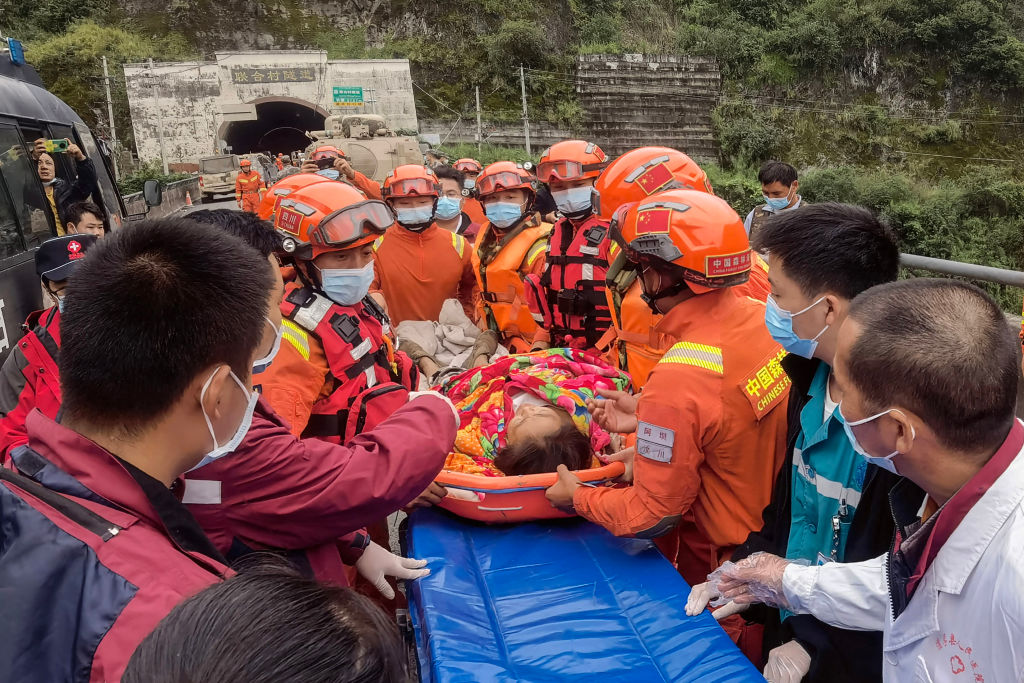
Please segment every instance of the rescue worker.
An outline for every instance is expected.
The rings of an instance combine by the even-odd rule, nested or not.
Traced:
[[[449,166],[442,165],[433,169],[441,188],[441,195],[439,199],[435,217],[438,226],[445,230],[461,235],[472,245],[475,241],[481,226],[466,213],[465,209],[471,198],[471,191],[464,188],[464,176],[461,172]],[[479,204],[475,199],[471,200]],[[482,206],[480,210],[482,215]]]
[[[275,164],[278,172],[283,171],[285,166],[284,158],[282,153],[278,153],[275,159]]]
[[[882,632],[882,681],[1019,681],[1024,667],[1021,626],[1024,621],[1024,425],[1015,416],[1018,367],[1015,340],[997,303],[974,285],[947,279],[916,278],[879,285],[856,297],[840,330],[833,369],[844,400],[839,407],[851,446],[872,465],[905,477],[889,494],[889,507],[896,529],[889,552],[862,562],[799,566],[773,554],[756,554],[725,571],[718,587],[725,598],[741,603],[764,602],[817,618],[839,628]]]
[[[652,538],[691,586],[704,580],[759,524],[784,452],[789,381],[778,362],[786,354],[764,328],[764,305],[738,293],[735,287],[748,279],[752,256],[740,218],[722,199],[694,190],[670,190],[620,208],[611,221],[611,236],[640,269],[644,301],[664,317],[661,325],[678,340],[657,363],[638,399],[621,392],[606,392],[612,399],[587,402],[595,419],[609,431],[636,434],[631,486],[623,488],[589,488],[564,467],[559,468],[559,481],[546,492],[554,506],[574,507],[577,513],[618,535]]]
[[[342,586],[350,583],[346,562],[387,597],[394,597],[385,576],[411,579],[423,575],[422,563],[392,555],[385,546],[372,543],[365,528],[411,502],[427,487],[440,470],[454,442],[456,425],[449,400],[437,393],[423,391],[374,428],[339,446],[317,438],[297,439],[263,397],[256,405],[249,431],[235,450],[205,461],[185,475],[189,486],[185,503],[218,549],[233,561],[246,554],[264,550],[282,551],[299,570]],[[223,209],[190,213],[191,219],[216,226],[246,241],[264,257],[275,277],[264,336],[252,373],[257,386],[280,350],[284,330],[280,309],[284,288],[275,258],[281,240],[270,225],[248,214]]]
[[[257,397],[250,385],[251,368],[265,327],[271,278],[265,260],[238,239],[183,218],[166,218],[133,224],[111,234],[77,268],[67,296],[61,331],[64,341],[59,360],[63,404],[60,423],[35,410],[27,418],[28,443],[12,452],[13,469],[0,468],[0,586],[0,681],[118,681],[135,647],[177,603],[230,574],[227,564],[180,501],[187,489],[180,475],[245,434]]]
[[[611,327],[597,345],[605,352],[607,360],[631,374],[635,387],[642,388],[653,366],[675,341],[660,325],[661,316],[644,303],[637,269],[630,264],[614,242],[609,249],[610,262],[606,282],[607,303],[611,317]],[[691,189],[713,194],[707,175],[691,158],[675,149],[661,147],[644,147],[627,152],[609,164],[595,183],[594,194],[595,210],[606,220],[610,219],[616,209],[625,204],[642,200],[657,192],[672,189]],[[767,263],[756,257],[748,282],[737,286],[747,294],[764,302],[768,294]]]
[[[56,418],[61,403],[61,393],[57,364],[57,354],[60,344],[60,319],[64,306],[65,293],[70,280],[85,254],[96,242],[97,236],[86,234],[54,238],[43,243],[35,252],[36,271],[50,300],[50,307],[30,314],[22,327],[27,333],[14,346],[4,362],[0,376],[0,462],[4,461],[11,450],[27,441],[25,420],[35,408],[51,419]]]
[[[312,184],[331,181],[329,179],[314,173],[298,173],[288,176],[274,183],[263,196],[257,214],[260,219],[269,221],[273,223],[277,208],[281,200],[295,190]]]
[[[487,216],[473,250],[473,265],[480,292],[479,324],[482,329],[490,329],[501,335],[501,343],[513,353],[528,352],[531,348],[537,326],[528,308],[525,297],[524,279],[528,274],[542,275],[544,268],[544,254],[552,225],[543,222],[533,208],[535,196],[535,182],[527,172],[512,162],[504,161],[488,165],[478,179],[477,188]]]
[[[802,197],[798,194],[799,184],[797,171],[791,164],[778,161],[768,161],[759,169],[758,180],[761,185],[765,205],[756,207],[747,215],[744,224],[747,233],[752,242],[766,219],[782,212],[799,208],[802,204]]]
[[[236,178],[235,190],[236,200],[239,209],[252,213],[257,213],[266,186],[260,174],[252,169],[252,165],[250,159],[241,159],[240,164],[240,171]]]
[[[751,533],[730,559],[737,561],[761,551],[818,564],[867,560],[885,552],[894,532],[887,496],[901,478],[878,467],[872,467],[851,447],[836,407],[842,400],[832,368],[839,331],[854,298],[871,287],[898,278],[899,250],[891,230],[864,208],[831,203],[805,207],[801,212],[786,212],[764,225],[752,247],[772,253],[771,275],[773,292],[766,309],[766,324],[774,339],[789,352],[781,364],[793,383],[788,406],[787,462],[780,468],[770,504],[764,509],[762,529]],[[763,625],[764,635],[753,660],[761,660],[760,651],[767,655],[765,676],[777,681],[784,670],[809,683],[866,683],[881,678],[881,633],[840,630],[807,615],[796,615],[764,607],[743,613],[746,621]],[[710,584],[695,587],[687,606],[688,613],[699,613],[713,596]],[[731,603],[713,612],[719,620],[743,608]]]
[[[301,168],[303,173],[320,173],[333,180],[340,180],[354,186],[371,199],[382,199],[381,189],[379,184],[353,168],[348,158],[342,150],[332,145],[321,145],[314,150],[308,159],[304,161]],[[322,166],[330,160],[330,166]]]
[[[264,397],[298,436],[323,438],[338,443],[377,424],[406,402],[407,391],[417,388],[418,371],[406,354],[393,350],[388,317],[368,293],[374,279],[373,242],[395,222],[392,212],[382,200],[367,200],[363,194],[347,183],[329,182],[309,185],[293,192],[281,201],[275,216],[275,226],[283,240],[283,249],[294,261],[296,280],[287,284],[281,309],[284,319],[282,331],[284,341],[273,365],[260,377]]]
[[[394,325],[407,320],[437,322],[445,299],[458,298],[470,320],[475,316],[475,295],[476,285],[471,256],[472,248],[463,237],[440,228],[435,222],[435,211],[439,204],[441,186],[434,172],[421,165],[401,165],[390,173],[384,181],[383,197],[396,216],[396,223],[374,242],[375,276],[373,290],[382,292],[387,304],[388,315]]]
[[[597,145],[581,140],[568,140],[557,143],[545,151],[538,166],[538,178],[548,186],[561,216],[553,226],[545,257],[545,269],[540,276],[527,276],[526,292],[531,311],[538,325],[533,341],[533,348],[565,347],[593,349],[609,328],[611,321],[605,291],[605,278],[608,270],[610,241],[607,221],[594,214],[592,200],[594,182],[608,163],[606,155]]]
[[[463,174],[462,189],[466,191],[463,210],[473,224],[482,225],[486,219],[483,207],[476,195],[477,180],[483,169],[482,165],[477,160],[470,158],[461,158],[454,163],[452,167]]]

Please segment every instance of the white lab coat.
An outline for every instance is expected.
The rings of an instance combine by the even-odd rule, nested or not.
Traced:
[[[797,613],[808,613],[825,622],[843,628],[883,631],[883,680],[897,682],[999,683],[1024,681],[1024,454],[1023,450],[965,517],[945,543],[920,582],[906,610],[893,621],[886,578],[885,556],[858,563],[832,563],[816,567],[788,566],[782,583],[787,597]]]

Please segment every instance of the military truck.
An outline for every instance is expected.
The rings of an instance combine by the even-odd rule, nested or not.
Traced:
[[[325,130],[307,132],[314,142],[305,149],[307,158],[320,145],[333,145],[345,153],[354,169],[379,182],[383,181],[387,174],[399,165],[417,163],[422,163],[423,157],[417,139],[413,136],[401,136],[389,129],[383,116],[369,114],[331,115],[325,119]]]

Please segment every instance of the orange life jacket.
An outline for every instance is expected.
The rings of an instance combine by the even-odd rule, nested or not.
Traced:
[[[484,224],[472,251],[472,261],[480,291],[481,320],[486,320],[488,327],[501,334],[504,342],[515,342],[513,351],[529,350],[536,328],[536,323],[527,305],[523,283],[524,273],[544,252],[552,226],[539,220],[538,216],[533,216],[527,222],[525,227],[496,253],[489,262],[483,263],[480,252],[482,247],[489,239],[494,231],[489,222]]]

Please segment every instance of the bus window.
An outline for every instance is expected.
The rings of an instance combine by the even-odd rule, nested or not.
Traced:
[[[74,183],[77,176],[77,164],[70,154],[53,154],[56,168],[57,177],[62,179],[69,183]],[[49,131],[48,137],[54,139],[67,139],[74,143],[78,144],[73,129],[69,126],[51,123],[48,125]],[[82,151],[89,157],[89,152],[82,148]]]
[[[36,174],[36,166],[23,143],[15,127],[0,123],[0,151],[2,155],[0,170],[15,210],[15,216],[22,230],[16,240],[9,239],[5,226],[2,250],[2,256],[6,257],[39,245],[53,235],[53,215]]]
[[[76,124],[80,147],[96,168],[99,191],[93,193],[93,200],[103,208],[107,215],[104,221],[107,231],[120,227],[122,218],[118,194],[107,159],[101,152],[92,134],[84,124]]]

